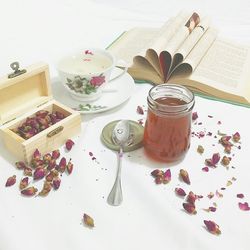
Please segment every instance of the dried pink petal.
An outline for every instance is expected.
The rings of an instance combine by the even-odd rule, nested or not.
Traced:
[[[244,198],[244,194],[240,193],[238,195],[237,193],[237,198],[242,198],[240,199]]]
[[[209,207],[209,210],[212,212],[214,212],[218,209],[215,207]]]
[[[204,150],[203,146],[199,145],[198,144],[197,151],[197,152],[201,154],[205,151]]]
[[[25,167],[23,173],[25,176],[32,176],[33,175],[32,171],[34,171],[29,167]]]
[[[206,196],[210,199],[212,199],[214,197],[214,193],[211,192]]]
[[[230,145],[228,145],[224,147],[224,152],[230,154],[231,152],[232,146]]]
[[[46,174],[46,170],[42,167],[37,167],[34,172],[33,177],[34,180],[39,180],[43,178]]]
[[[155,179],[155,183],[158,184],[162,184],[163,182],[163,176],[157,176]]]
[[[55,190],[59,189],[61,183],[61,179],[59,177],[55,177],[53,180],[53,184],[52,182],[53,187]]]
[[[21,191],[21,195],[22,194],[26,196],[31,196],[35,195],[38,190],[38,189],[34,187],[30,187],[28,188],[27,188]]]
[[[228,186],[232,185],[232,181],[230,180],[228,180],[226,186]]]
[[[59,150],[56,150],[52,151],[52,158],[56,160],[57,159],[60,157],[60,151]]]
[[[185,196],[186,194],[186,192],[181,188],[175,188],[175,193],[179,196]]]
[[[70,151],[75,143],[70,139],[68,139],[65,144],[67,150]]]
[[[27,177],[23,177],[25,178],[21,179],[19,186],[20,190],[21,190],[27,187],[28,186],[29,178]]]
[[[192,115],[192,120],[195,121],[198,117],[198,116],[197,112],[193,112]]]
[[[215,165],[219,162],[220,158],[220,154],[219,153],[215,153],[214,155],[213,153],[212,160],[213,165]]]
[[[12,175],[14,176],[9,177],[6,182],[5,187],[8,187],[14,185],[16,182],[16,175]]]
[[[225,166],[228,166],[230,164],[231,158],[232,157],[223,156],[222,161],[221,159],[221,163]]]
[[[171,173],[170,169],[168,169],[164,172],[163,177],[163,183],[165,184],[171,181]]]
[[[221,232],[218,225],[214,222],[210,220],[204,220],[204,224],[205,224],[208,231],[213,234],[217,235],[221,234]]]
[[[190,184],[191,183],[189,177],[189,175],[187,171],[183,169],[181,169],[179,175],[183,181],[187,184]]]
[[[209,168],[208,167],[204,167],[203,166],[202,171],[207,172],[209,171]]]
[[[195,205],[190,203],[183,203],[183,208],[190,214],[196,214],[197,212],[195,208]]]
[[[216,191],[216,195],[218,198],[222,198],[223,196],[222,192],[221,194],[217,189]]]
[[[250,208],[247,202],[243,203],[239,202],[238,204],[240,209],[244,211],[249,211],[250,209]]]
[[[94,222],[93,218],[88,215],[84,213],[83,218],[83,220],[84,224],[90,227],[94,227]]]
[[[233,134],[232,138],[234,142],[239,142],[241,138],[241,137],[239,133],[240,132],[237,132]]]
[[[144,113],[144,112],[141,106],[137,106],[137,113],[143,115]]]

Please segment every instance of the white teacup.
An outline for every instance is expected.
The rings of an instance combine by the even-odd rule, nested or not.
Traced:
[[[65,87],[73,98],[80,101],[93,101],[99,98],[102,94],[103,90],[107,83],[121,76],[127,70],[126,68],[118,75],[111,79],[110,75],[116,64],[116,60],[112,54],[106,50],[100,49],[84,49],[80,52],[72,55],[67,56],[63,58],[58,62],[57,67],[60,77]]]

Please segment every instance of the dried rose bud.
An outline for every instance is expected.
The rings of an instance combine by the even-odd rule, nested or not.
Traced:
[[[32,159],[31,162],[31,166],[32,168],[36,168],[40,166],[43,166],[45,162],[43,160],[39,159]]]
[[[46,175],[45,179],[46,177],[46,181],[51,182],[52,182],[54,177],[55,177],[53,172],[51,170],[48,175]]]
[[[164,171],[157,169],[156,169],[152,171],[151,174],[153,177],[163,176],[164,172]]]
[[[71,158],[70,161],[68,163],[66,167],[68,174],[71,174],[73,170],[73,165],[71,161]]]
[[[59,150],[56,150],[52,151],[52,158],[56,160],[57,159],[60,157],[60,151]]]
[[[65,118],[65,115],[62,113],[58,111],[55,112],[56,118],[61,120]]]
[[[231,136],[229,136],[225,135],[221,137],[219,141],[219,143],[220,143],[224,146],[230,145],[231,147],[232,145],[231,141],[230,143]]]
[[[49,162],[47,168],[49,170],[51,170],[55,168],[56,166],[56,160],[52,158]]]
[[[37,167],[34,172],[33,177],[34,180],[38,180],[44,178],[44,177],[46,174],[46,170],[42,167]]]
[[[205,224],[208,231],[213,234],[217,235],[221,234],[221,232],[218,225],[214,222],[210,220],[204,220],[204,224]]]
[[[201,154],[205,151],[204,150],[203,146],[199,145],[198,144],[197,151],[197,152]]]
[[[197,112],[193,112],[192,115],[192,120],[195,121],[198,117],[198,116]]]
[[[24,170],[23,174],[26,176],[32,176],[33,175],[32,170],[30,167],[25,167]]]
[[[220,155],[219,153],[215,153],[213,154],[211,159],[207,159],[206,158],[205,163],[207,166],[216,167],[216,165],[219,161],[220,159]]]
[[[181,188],[175,188],[175,193],[179,196],[185,196],[186,194],[186,192]]]
[[[163,182],[163,176],[157,176],[155,179],[155,183],[158,184],[162,184]]]
[[[26,164],[24,162],[20,161],[18,162],[15,163],[15,164],[18,169],[23,170],[26,166]]]
[[[188,203],[195,204],[196,198],[197,200],[197,196],[191,191],[190,191],[187,197],[187,201]]]
[[[38,117],[45,118],[49,113],[49,111],[45,110],[39,110],[41,111],[37,111],[35,115]]]
[[[52,169],[51,172],[53,173],[54,177],[58,177],[59,176],[59,172],[55,169]]]
[[[44,196],[48,195],[48,194],[51,190],[52,187],[50,183],[46,181],[45,180],[43,187],[43,189],[37,194],[40,196]]]
[[[88,215],[84,213],[83,217],[83,221],[85,225],[90,227],[94,227],[94,222],[93,218],[92,218]]]
[[[190,184],[191,183],[189,177],[188,172],[186,170],[182,169],[181,169],[179,174],[181,178],[186,184]]]
[[[250,209],[250,208],[247,202],[243,203],[239,202],[238,204],[240,209],[244,211],[249,211]]]
[[[25,178],[21,179],[19,186],[20,190],[21,190],[27,187],[28,186],[29,178],[27,177],[23,177]]]
[[[39,160],[41,158],[41,154],[39,150],[37,148],[33,154],[33,159],[35,159]]]
[[[141,106],[137,106],[137,113],[143,115],[144,113],[144,112]]]
[[[8,187],[14,185],[16,182],[16,175],[12,175],[14,176],[9,177],[6,182],[5,186]]]
[[[239,142],[241,138],[239,132],[235,132],[237,133],[233,134],[232,138],[234,142]]]
[[[55,190],[59,189],[61,181],[62,180],[58,177],[55,177],[53,180],[53,184],[52,182],[53,187]]]
[[[61,159],[58,166],[56,166],[56,168],[59,172],[63,173],[65,171],[66,167],[66,158],[65,157],[61,158]]]
[[[164,172],[163,177],[163,183],[166,184],[170,182],[171,180],[171,173],[170,169],[168,169]]]
[[[38,190],[38,189],[34,187],[30,187],[28,188],[27,188],[21,191],[21,195],[22,194],[26,196],[31,196],[35,195]]]
[[[190,214],[196,214],[197,212],[195,209],[195,205],[190,203],[183,203],[183,208]]]
[[[67,150],[70,151],[75,143],[70,139],[68,139],[65,144]]]
[[[49,153],[48,153],[44,155],[43,158],[44,163],[48,164],[51,160],[52,158],[51,154]]]
[[[223,156],[222,161],[221,159],[221,163],[225,166],[229,165],[229,164],[231,160],[231,158],[226,156]]]

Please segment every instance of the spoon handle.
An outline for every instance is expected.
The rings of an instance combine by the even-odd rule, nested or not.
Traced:
[[[121,204],[123,199],[121,184],[121,167],[122,163],[123,151],[121,147],[118,154],[118,165],[115,182],[107,199],[108,204],[115,206],[117,206]]]

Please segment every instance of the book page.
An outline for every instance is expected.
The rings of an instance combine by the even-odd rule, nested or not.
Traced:
[[[153,28],[134,28],[130,30],[126,32],[125,32],[107,48],[117,59],[121,59],[125,61],[129,67],[130,66],[131,66],[133,62],[133,57],[139,54],[142,49],[146,49],[145,50],[149,48],[149,44],[151,44],[153,39],[155,39],[155,38],[159,31],[159,29]]]
[[[228,93],[244,96],[250,101],[250,89],[249,85],[250,69],[250,50],[248,46],[243,46],[221,39],[217,39],[209,49],[207,53],[200,63],[194,71],[190,78],[194,80],[205,84]]]

